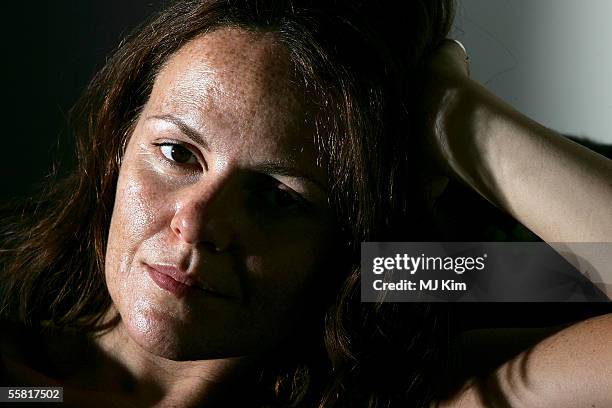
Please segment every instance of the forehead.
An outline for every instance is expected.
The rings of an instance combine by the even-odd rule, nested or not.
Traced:
[[[251,32],[240,29],[220,29],[198,37],[185,45],[170,58],[157,76],[147,109],[159,114],[171,114],[179,117],[205,134],[217,135],[208,142],[220,148],[227,143],[256,141],[259,146],[274,150],[279,148],[286,153],[287,149],[299,151],[312,150],[313,138],[310,116],[302,91],[293,79],[294,71],[288,51],[272,33]]]

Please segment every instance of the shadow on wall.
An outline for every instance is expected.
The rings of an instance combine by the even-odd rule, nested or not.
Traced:
[[[608,96],[612,91],[612,55],[609,44],[612,37],[612,26],[609,22],[609,17],[612,13],[612,2],[605,0],[593,0],[587,4],[570,0],[517,0],[510,2],[503,0],[458,0],[458,7],[453,36],[465,43],[471,58],[472,76],[519,110],[546,126],[564,133],[587,137],[603,143],[612,144],[612,99]]]

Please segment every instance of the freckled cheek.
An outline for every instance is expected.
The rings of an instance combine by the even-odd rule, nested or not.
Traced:
[[[152,177],[147,177],[146,173],[129,171],[120,174],[109,235],[106,271],[109,286],[123,287],[129,284],[129,278],[130,269],[134,262],[141,244],[164,228],[164,219],[168,211],[164,207],[164,187]],[[168,226],[170,222],[168,218],[167,222]]]
[[[128,177],[116,200],[116,207],[119,217],[122,221],[123,229],[129,234],[131,239],[138,240],[144,237],[152,228],[156,228],[162,220],[163,210],[162,206],[164,195],[164,190],[162,185],[153,178],[147,178],[145,174],[138,173]]]

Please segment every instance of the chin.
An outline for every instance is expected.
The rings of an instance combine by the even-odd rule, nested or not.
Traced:
[[[213,334],[219,331],[212,328],[197,328],[192,324],[184,323],[164,314],[151,310],[133,310],[124,321],[124,325],[129,336],[134,342],[144,350],[156,356],[175,361],[188,361],[227,358],[243,356],[245,351],[241,346],[236,344],[235,339],[223,339],[219,338]]]
[[[144,350],[157,356],[172,360],[183,360],[186,353],[185,346],[181,344],[176,328],[166,322],[159,319],[154,313],[149,311],[135,310],[128,315],[123,321],[127,333],[134,342]]]

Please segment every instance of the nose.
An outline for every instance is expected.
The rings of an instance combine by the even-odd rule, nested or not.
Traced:
[[[217,252],[223,251],[229,247],[233,238],[233,230],[230,224],[229,215],[232,207],[231,196],[221,188],[192,185],[178,192],[174,206],[175,210],[170,224],[170,228],[179,240],[192,245],[204,245]]]

